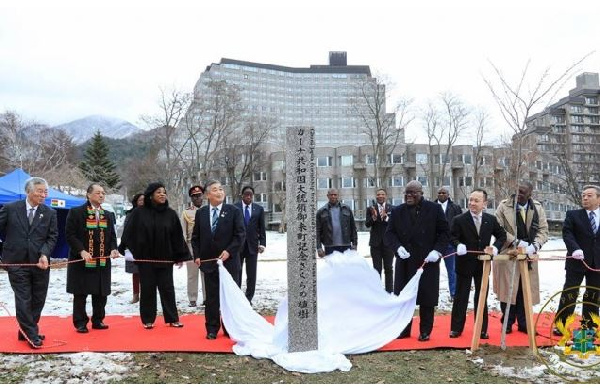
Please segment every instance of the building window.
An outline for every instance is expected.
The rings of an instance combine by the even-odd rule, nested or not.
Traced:
[[[279,160],[277,161],[273,161],[272,168],[272,170],[276,171],[279,170],[284,170],[285,168],[285,161],[283,160]]]
[[[426,164],[428,161],[428,155],[423,153],[417,153],[416,156],[416,163],[419,164]]]
[[[439,178],[441,177],[435,177],[434,183],[435,181],[435,187],[446,186],[450,186],[451,184],[451,177],[449,176],[444,176],[443,181]]]
[[[570,108],[570,112],[573,113],[583,113],[583,107],[580,105],[571,105]]]
[[[353,212],[355,208],[355,205],[354,200],[345,200],[343,199],[339,202],[343,203],[349,207]]]
[[[371,154],[367,154],[366,157],[366,164],[372,165],[375,164],[376,160],[375,156]]]
[[[472,186],[472,177],[459,177],[458,180],[458,185],[459,187]]]
[[[368,188],[372,188],[380,186],[377,183],[376,179],[373,177],[368,177],[366,178],[365,179],[365,186]]]
[[[389,154],[389,160],[391,164],[402,164],[403,162],[403,155],[401,154]]]
[[[273,183],[273,191],[278,192],[286,191],[285,190],[286,186],[285,185],[285,181],[276,181],[274,182]]]
[[[425,176],[417,176],[416,180],[420,182],[424,187],[427,186],[428,186],[428,178]]]
[[[391,202],[393,206],[397,206],[403,203],[403,198],[399,198],[393,197],[395,198],[391,198]]]
[[[583,123],[584,121],[584,120],[583,116],[571,116],[571,122],[576,123]]]
[[[277,203],[276,203],[274,204],[273,205],[273,212],[277,213],[281,213],[282,211],[282,209],[281,204]]]
[[[340,180],[340,187],[343,188],[353,188],[355,187],[354,182],[354,178],[352,177],[341,177]]]
[[[587,97],[585,98],[586,104],[591,105],[598,105],[598,98],[596,97]]]
[[[446,164],[450,162],[450,155],[446,154],[435,154],[434,157],[434,163],[437,164]]]
[[[254,202],[262,203],[266,203],[267,201],[267,194],[265,193],[261,193],[259,194],[255,194],[254,197]]]
[[[317,189],[330,189],[332,186],[332,182],[331,178],[317,178]]]
[[[340,159],[340,166],[352,166],[353,164],[353,155],[343,155],[339,157]]]
[[[317,160],[317,166],[320,167],[328,167],[332,166],[333,162],[332,164],[333,159],[332,157],[328,157],[324,156],[326,157],[318,157]]]
[[[256,181],[263,181],[267,180],[267,173],[265,172],[254,172],[253,175],[253,180]]]
[[[472,163],[472,155],[470,154],[463,154],[462,157],[462,162],[467,165],[471,165]]]
[[[400,187],[404,186],[404,176],[392,176],[391,178],[390,176],[389,185],[391,187]]]

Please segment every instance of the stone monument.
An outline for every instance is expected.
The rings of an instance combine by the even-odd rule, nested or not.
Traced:
[[[314,155],[315,143],[314,137],[315,133],[314,128],[306,127],[289,127],[286,134],[286,203],[287,225],[288,321],[288,352],[302,352],[318,349],[317,304],[317,279],[315,250],[316,252],[316,168]]]

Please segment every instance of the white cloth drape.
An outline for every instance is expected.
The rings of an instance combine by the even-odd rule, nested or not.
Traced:
[[[236,343],[232,350],[239,355],[250,355],[256,358],[269,358],[287,370],[310,373],[338,370],[347,371],[352,366],[344,354],[359,354],[376,350],[396,338],[413,317],[421,270],[410,281],[399,296],[388,294],[383,288],[379,274],[356,251],[348,250],[343,254],[336,252],[326,257],[325,262],[320,262],[317,273],[318,327],[319,350],[309,352],[287,353],[288,332],[287,309],[287,297],[283,298],[276,314],[275,325],[271,324],[253,310],[243,293],[223,266],[219,262],[221,312],[224,323],[231,337]]]

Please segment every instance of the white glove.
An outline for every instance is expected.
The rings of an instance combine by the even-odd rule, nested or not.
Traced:
[[[440,259],[441,255],[440,253],[435,250],[432,250],[425,259],[424,261],[427,262],[436,262]]]
[[[526,248],[525,251],[527,255],[532,255],[536,253],[536,249],[534,245],[533,244],[529,244]]]
[[[456,254],[459,256],[462,256],[467,254],[467,249],[465,244],[459,243],[456,250]]]
[[[498,254],[498,248],[496,246],[492,245],[493,251],[492,256],[497,256]]]
[[[526,242],[522,240],[520,240],[518,244],[518,247],[527,248],[529,244]]]
[[[573,251],[572,255],[572,258],[579,260],[583,260],[584,258],[583,251],[580,249]]]
[[[124,254],[125,261],[134,261],[134,259],[131,252],[127,249],[125,252],[125,256]]]
[[[402,246],[400,246],[397,251],[398,255],[401,259],[407,259],[410,257],[410,253]]]

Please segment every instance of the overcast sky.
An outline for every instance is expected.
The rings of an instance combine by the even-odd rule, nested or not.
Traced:
[[[408,1],[373,0],[233,1],[163,1],[101,1],[97,7],[78,4],[91,2],[61,0],[45,1],[21,0],[0,0],[0,111],[14,110],[25,118],[53,125],[68,122],[91,114],[101,114],[121,118],[141,127],[140,115],[155,113],[160,86],[190,91],[206,66],[227,58],[305,68],[313,64],[327,64],[329,51],[347,51],[349,65],[370,65],[373,73],[384,75],[395,84],[391,100],[400,95],[412,97],[421,105],[445,90],[460,94],[469,104],[485,106],[496,118],[498,111],[481,77],[491,75],[490,60],[500,67],[509,79],[516,79],[528,60],[532,61],[533,75],[549,66],[556,75],[589,52],[597,51],[600,40],[600,4],[596,1],[419,1],[420,5],[407,5]],[[581,71],[600,72],[600,52],[596,52],[583,63]],[[498,117],[493,124],[495,132],[500,133],[505,126]],[[561,96],[576,85],[573,78],[565,86]],[[419,131],[417,124],[408,133]]]

